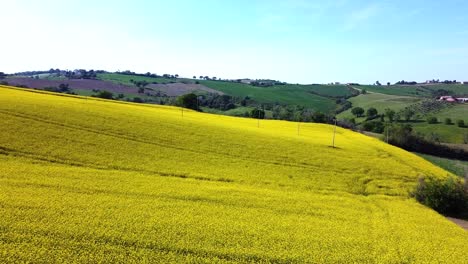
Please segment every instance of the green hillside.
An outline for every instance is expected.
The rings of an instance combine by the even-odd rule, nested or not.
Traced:
[[[468,172],[468,161],[464,161],[448,159],[429,155],[423,154],[416,154],[422,157],[436,165],[461,177],[463,177],[466,175],[464,174]]]
[[[121,84],[132,86],[135,84],[130,80],[139,81],[145,81],[149,83],[154,83],[152,82],[161,83],[167,83],[175,81],[173,80],[175,79],[163,78],[157,78],[142,76],[136,76],[123,74],[113,73],[99,73],[101,74],[97,74],[97,79],[105,81],[111,81],[116,83]]]
[[[421,101],[422,99],[414,97],[393,95],[384,94],[376,93],[367,93],[348,99],[352,104],[353,107],[361,107],[366,110],[372,107],[377,109],[379,113],[384,113],[384,110],[388,108],[393,110],[398,111],[406,107]],[[351,109],[341,113],[337,117],[340,119],[346,118],[350,118],[354,117],[351,112]]]
[[[423,86],[416,86],[394,85],[388,86],[382,85],[383,86],[372,85],[362,85],[357,87],[361,88],[359,89],[364,89],[372,93],[378,93],[390,95],[402,96],[425,97],[430,97],[431,95],[431,90]]]
[[[336,97],[347,97],[356,93],[355,90],[344,85],[279,85],[267,87],[260,87],[242,83],[224,81],[202,80],[198,80],[200,84],[212,89],[216,90],[235,97],[243,98],[248,97],[260,104],[263,103],[289,105],[297,105],[328,113],[332,113],[337,108],[336,101]],[[134,85],[130,80],[162,83],[176,82],[195,83],[197,80],[188,79],[176,79],[156,78],[148,77],[110,73],[108,74],[98,74],[98,79],[128,85]]]
[[[0,86],[0,249],[0,260],[9,263],[75,262],[82,263],[156,263],[295,263],[463,263],[468,257],[468,233],[435,212],[407,197],[421,175],[433,175],[441,178],[448,177],[448,173],[415,155],[360,134],[337,128],[336,148],[330,148],[333,127],[319,124],[298,124],[293,122],[256,120],[199,113],[173,107],[137,104],[10,88]]]
[[[421,97],[434,97],[433,92],[440,90],[444,90],[456,95],[468,95],[468,85],[456,84],[420,84],[416,85],[394,85],[388,86],[384,85],[380,86],[374,85],[368,85],[356,86],[360,89],[365,89],[370,92],[386,94],[391,95],[408,96]]]

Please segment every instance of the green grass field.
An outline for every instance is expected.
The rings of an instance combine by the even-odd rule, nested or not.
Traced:
[[[367,93],[348,99],[352,103],[353,107],[361,107],[366,110],[372,107],[376,108],[379,113],[384,113],[385,108],[389,108],[393,110],[398,111],[406,107],[421,101],[423,99],[413,97],[405,96],[390,95],[377,93]],[[351,109],[341,113],[337,117],[340,119],[346,118],[350,118],[354,117],[351,112]]]
[[[468,104],[455,104],[443,109],[442,110],[427,114],[431,116],[437,117],[439,124],[429,124],[426,122],[420,122],[412,124],[415,131],[419,132],[425,135],[433,133],[437,134],[442,142],[458,144],[463,144],[465,135],[468,133],[468,128],[465,127],[461,128],[456,125],[457,120],[464,120],[468,125]],[[448,125],[444,123],[446,118],[450,118],[452,120],[452,124]],[[427,121],[425,120],[419,120],[422,121]]]
[[[412,128],[413,126],[414,131],[419,132],[425,135],[429,135],[433,133],[437,134],[441,142],[459,144],[464,144],[464,134],[468,132],[468,127],[461,128],[456,125],[447,125],[442,123],[436,124],[429,124],[425,122],[419,123],[412,123]]]
[[[390,85],[392,86],[381,85],[383,86],[369,85],[362,85],[356,87],[360,89],[365,89],[369,92],[374,93],[379,93],[383,94],[401,96],[424,97],[430,97],[431,95],[431,91],[425,87],[418,86]]]
[[[174,79],[162,78],[157,78],[142,76],[137,76],[121,74],[113,73],[100,73],[102,74],[97,74],[97,79],[105,81],[109,81],[130,86],[134,86],[134,85],[131,81],[131,80],[138,81],[145,81],[149,83],[155,82],[160,83],[169,83],[175,81]]]
[[[468,85],[456,84],[436,84],[432,85],[428,85],[426,86],[427,88],[435,91],[440,89],[450,91],[454,93],[456,95],[468,95]]]
[[[357,86],[356,88],[365,89],[370,92],[386,94],[391,95],[408,96],[419,97],[432,97],[432,92],[440,89],[450,91],[455,94],[462,95],[468,95],[468,85],[454,84],[432,84],[430,85],[393,85],[389,86],[383,85],[382,86],[368,85]]]
[[[226,94],[242,98],[247,96],[261,103],[277,103],[291,105],[299,105],[308,107],[318,111],[329,112],[333,111],[336,107],[335,100],[327,97],[316,94],[314,89],[320,89],[312,86],[282,85],[270,87],[256,87],[251,85],[228,82],[212,81],[200,81],[200,83],[210,88],[221,91]],[[330,92],[330,94],[338,94],[341,92]],[[344,94],[344,90],[340,87],[340,91]],[[330,87],[331,91],[337,87]]]
[[[439,120],[443,122],[445,118],[451,118],[452,122],[455,123],[458,119],[464,120],[468,125],[468,103],[464,103],[466,104],[455,104],[450,107],[443,109],[440,111],[434,114]]]
[[[333,126],[261,120],[259,128],[256,120],[199,113],[174,107],[135,104],[4,87],[0,87],[0,247],[0,260],[7,263],[77,262],[84,263],[150,262],[177,263],[295,263],[463,263],[468,257],[468,235],[466,231],[408,197],[408,193],[422,175],[449,177],[446,171],[413,154],[360,134],[338,128],[336,139],[337,148],[330,148]]]
[[[417,155],[418,155],[424,158],[434,164],[461,177],[465,177],[465,173],[468,173],[468,161],[455,160],[438,157],[433,156],[424,154],[417,153]]]

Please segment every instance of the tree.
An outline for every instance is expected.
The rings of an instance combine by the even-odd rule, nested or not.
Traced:
[[[387,82],[387,86],[390,86],[392,84],[389,82]]]
[[[408,108],[405,108],[402,112],[402,114],[406,121],[410,121],[413,116],[415,115],[415,112],[411,109],[407,107]]]
[[[375,117],[378,113],[377,109],[376,109],[372,107],[368,109],[366,113],[367,117]]]
[[[326,123],[326,119],[327,119],[325,114],[321,112],[317,111],[312,114],[312,118],[314,122],[319,123]]]
[[[139,97],[134,97],[132,100],[133,102],[138,103],[143,103],[144,101]]]
[[[361,92],[361,94],[367,94],[367,90],[366,89],[362,89]]]
[[[432,116],[428,117],[427,120],[428,124],[434,124],[438,123],[438,119],[436,117]]]
[[[402,147],[403,146],[405,146],[411,141],[412,129],[411,125],[407,124],[391,124],[393,125],[386,126],[385,129],[384,134],[388,135],[389,139],[389,143]]]
[[[460,127],[465,127],[465,123],[464,120],[457,120],[457,126]]]
[[[264,119],[265,115],[265,111],[261,110],[263,109],[253,109],[250,114],[251,117],[253,118],[260,119]]]
[[[452,122],[451,118],[446,118],[445,120],[445,124],[448,125],[452,125]]]
[[[376,81],[376,85],[379,86],[383,85],[378,81]]]
[[[396,112],[393,110],[388,108],[386,109],[385,110],[385,115],[391,123],[392,122],[394,121],[394,119]]]
[[[183,95],[178,97],[177,101],[179,106],[190,109],[197,110],[197,111],[199,110],[198,105],[198,99],[197,95],[193,93],[188,93],[190,94]]]
[[[59,91],[62,92],[68,92],[70,91],[69,86],[69,84],[65,84],[63,83],[59,85]]]
[[[105,90],[104,91],[100,91],[96,96],[97,97],[105,99],[113,99],[113,93]]]
[[[382,133],[384,130],[385,126],[384,126],[383,122],[377,121],[368,121],[362,124],[362,126],[363,130],[376,133]]]
[[[363,108],[359,107],[354,107],[351,112],[353,112],[351,113],[357,117],[361,117],[364,113],[365,112]]]
[[[195,76],[193,76],[193,79],[197,79],[197,77]]]
[[[0,72],[0,79],[4,79],[6,76],[7,75],[3,72]]]

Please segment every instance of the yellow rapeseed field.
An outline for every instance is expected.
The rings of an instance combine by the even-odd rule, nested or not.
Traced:
[[[246,119],[199,113],[174,107],[143,105],[64,95],[0,86],[0,263],[46,262],[113,263],[127,262],[168,263],[227,263],[231,262],[290,263],[468,263],[468,233],[435,212],[407,197],[420,176],[450,177],[449,173],[410,153],[357,133],[337,128],[336,148],[331,148],[333,127],[328,125],[260,120]]]

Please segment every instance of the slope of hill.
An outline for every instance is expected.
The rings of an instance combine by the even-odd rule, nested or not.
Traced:
[[[7,262],[276,262],[306,262],[334,263],[367,262],[390,263],[415,262],[461,263],[468,258],[468,236],[465,231],[436,213],[407,198],[407,193],[421,175],[447,176],[447,172],[410,153],[348,130],[337,129],[336,148],[330,148],[333,127],[326,125],[300,124],[290,122],[254,120],[197,113],[172,107],[142,105],[0,87],[0,232],[0,258]]]
[[[434,92],[440,90],[444,90],[455,95],[468,95],[468,85],[456,84],[441,84],[429,84],[407,85],[397,85],[385,86],[367,85],[359,86],[360,89],[365,89],[370,92],[386,94],[391,95],[408,96],[421,97],[434,97]]]
[[[384,113],[384,110],[388,108],[393,110],[398,111],[406,107],[421,101],[421,98],[406,96],[391,95],[378,93],[369,93],[365,94],[362,94],[356,97],[348,99],[352,104],[353,107],[361,107],[366,110],[372,107],[377,109],[379,113]],[[351,113],[351,109],[340,113],[337,117],[341,119],[344,118],[352,118],[353,114]]]
[[[334,98],[339,97],[347,97],[356,94],[354,90],[344,85],[279,85],[267,87],[260,87],[242,83],[224,81],[198,80],[198,83],[209,89],[215,90],[225,94],[241,98],[249,97],[259,103],[268,103],[272,104],[277,103],[284,105],[298,105],[308,107],[318,111],[329,113],[334,111],[337,106]],[[187,79],[176,79],[154,78],[149,77],[128,75],[113,73],[107,74],[98,74],[98,78],[102,80],[115,82],[119,84],[130,85],[132,84],[130,80],[163,83],[175,82],[187,85],[193,84],[197,80]]]
[[[368,92],[385,94],[390,95],[404,96],[423,97],[430,97],[431,95],[431,90],[430,90],[423,86],[417,86],[395,85],[387,86],[381,85],[383,86],[371,85],[363,85],[358,87],[361,89],[364,89],[368,91]]]

